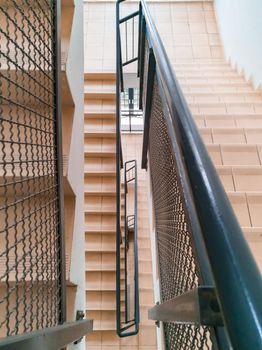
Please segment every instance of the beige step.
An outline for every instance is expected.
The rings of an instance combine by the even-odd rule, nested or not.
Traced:
[[[116,308],[116,297],[115,292],[101,291],[102,292],[92,291],[88,291],[90,292],[86,292],[86,306],[88,310],[102,310],[100,309],[109,310],[115,310]]]
[[[262,191],[262,166],[234,166],[236,167],[230,166],[217,166],[218,173],[226,191],[247,192],[253,192]]]
[[[92,225],[86,225],[85,228],[85,234],[87,235],[91,234],[102,235],[115,235],[116,233],[116,229],[102,228],[97,228],[89,227]]]
[[[88,272],[101,272],[110,274],[116,271],[116,267],[114,266],[104,266],[97,264],[87,264],[85,267],[85,271]],[[124,259],[123,262],[121,264],[121,269],[123,272],[125,268],[124,267]],[[124,272],[123,273],[121,276],[121,280],[124,280]],[[110,278],[113,278],[111,274],[110,276]]]
[[[244,80],[244,77],[240,76],[235,72],[231,69],[227,70],[224,71],[223,69],[217,70],[194,69],[188,70],[184,70],[180,69],[182,70],[176,70],[176,75],[178,79],[183,78],[214,78],[239,79]]]
[[[233,115],[225,114],[219,115],[213,114],[215,115],[194,115],[194,119],[199,127],[207,127],[211,128],[215,127],[222,128],[228,127],[245,128],[261,128],[262,126],[262,115],[250,115],[246,114],[242,115]]]
[[[180,84],[183,85],[187,86],[198,85],[205,85],[212,86],[230,84],[228,85],[235,84],[243,85],[245,82],[244,78],[240,77],[233,77],[229,78],[225,77],[206,77],[202,76],[196,77],[182,77],[178,78]]]
[[[251,227],[253,228],[247,227],[242,227],[245,236],[251,250],[254,256],[258,266],[259,267],[261,272],[262,272],[262,257],[261,253],[262,249],[262,227]]]
[[[114,133],[115,133],[116,128],[115,123],[115,117],[109,118],[98,117],[96,118],[89,117],[85,119],[84,128],[85,133],[90,133],[91,135],[95,132],[99,133],[108,132],[109,134]]]
[[[86,137],[85,140],[85,149],[84,147],[85,152],[93,152],[91,151],[98,152],[114,152],[116,148],[116,142],[114,138],[101,136],[97,135],[97,132],[96,135],[91,135],[94,137]]]
[[[94,211],[101,210],[101,212],[103,212],[108,210],[111,211],[116,211],[116,201],[114,196],[106,196],[102,195],[100,196],[96,196],[92,195],[92,196],[85,195],[85,210],[86,212],[90,212],[90,210],[96,210]]]
[[[140,334],[136,336],[120,338],[117,336],[115,330],[101,331],[97,330],[89,335],[88,336],[88,342],[86,350],[117,350],[121,349],[132,350],[139,346],[139,350],[147,350],[152,349],[152,347],[156,345],[156,330],[155,326],[152,321],[152,325],[144,325],[140,327],[140,332],[144,334],[143,336]]]
[[[108,197],[115,197],[116,195],[116,191],[114,190],[99,190],[101,191],[97,190],[98,191],[94,190],[89,190],[91,191],[85,190],[85,196],[88,197],[95,197],[99,196]]]
[[[105,167],[102,168],[104,169],[94,169],[90,167],[86,166],[84,172],[85,178],[96,177],[111,178],[115,178],[116,175],[116,171],[114,170],[108,170],[106,169],[104,170]]]
[[[249,84],[244,82],[240,84],[233,83],[223,84],[214,85],[204,84],[206,85],[200,84],[184,85],[183,83],[181,86],[183,91],[186,95],[189,93],[195,93],[199,94],[206,93],[224,93],[222,94],[229,93],[229,94],[236,93],[253,93],[254,91],[253,87]]]
[[[114,130],[106,131],[108,130],[97,131],[96,129],[92,129],[89,127],[85,132],[85,136],[87,139],[94,138],[102,138],[104,139],[111,138],[109,139],[113,138],[113,140],[116,136],[116,132]]]
[[[85,84],[89,81],[96,81],[100,80],[104,81],[108,80],[111,81],[115,81],[116,77],[116,75],[115,73],[103,72],[87,72],[84,74],[84,78]]]
[[[234,92],[233,93],[227,92],[228,93],[220,92],[211,92],[207,93],[193,92],[186,92],[185,94],[186,100],[187,98],[188,103],[240,103],[245,102],[249,103],[258,102],[262,102],[262,99],[261,94],[253,92],[243,92],[245,93],[237,92],[238,93]]]
[[[189,107],[190,107],[192,113],[195,115],[227,114],[243,115],[244,114],[261,114],[262,112],[262,102],[258,102],[248,103],[244,102],[232,103],[217,103],[209,102],[211,103],[205,102],[207,103],[189,103]]]
[[[85,227],[86,231],[91,231],[93,232],[94,230],[103,232],[107,231],[108,232],[114,231],[115,233],[115,227],[116,223],[115,220],[115,216],[111,214],[101,213],[94,213],[96,214],[90,213],[85,213]]]
[[[86,194],[102,193],[106,193],[104,194],[107,195],[110,193],[115,193],[116,189],[116,181],[114,177],[110,176],[92,176],[86,175],[84,180],[85,182],[84,189]]]
[[[152,290],[153,286],[153,283],[152,274],[141,274],[143,275],[139,275],[139,288],[144,289]]]
[[[84,210],[85,214],[90,214],[94,216],[106,216],[104,215],[111,216],[115,216],[116,214],[116,209],[114,208],[107,207],[95,208],[91,208],[87,206],[86,206]]]
[[[116,152],[112,150],[112,151],[95,150],[91,150],[86,146],[84,151],[85,157],[88,157],[89,159],[89,160],[93,158],[95,161],[98,158],[111,158],[111,159],[116,157]]]
[[[226,65],[220,64],[222,65],[217,65],[203,66],[194,64],[190,65],[184,64],[186,65],[182,65],[176,64],[175,68],[175,72],[177,72],[181,74],[185,73],[190,74],[188,73],[207,72],[213,72],[220,73],[222,72],[223,74],[227,72],[237,74],[237,73],[233,71],[231,66],[230,65]]]
[[[262,150],[261,146],[257,145],[236,145],[238,144],[232,145],[212,145],[208,144],[207,147],[208,152],[215,165],[241,166],[256,166],[261,165]]]
[[[176,62],[174,69],[175,68],[187,68],[189,69],[190,67],[198,69],[212,69],[216,67],[218,68],[222,67],[223,68],[231,67],[232,66],[223,59],[215,59],[217,60],[211,59],[213,60],[195,61],[195,59],[192,63],[192,61],[183,60],[182,62]]]
[[[116,279],[115,272],[116,271],[87,271],[85,272],[86,278],[86,291],[111,291],[111,292],[115,291],[116,286],[115,277]],[[121,289],[124,285],[122,282],[122,286]]]
[[[112,121],[110,120],[115,120],[116,116],[115,111],[103,111],[99,110],[93,111],[95,110],[90,110],[89,108],[85,107],[84,114],[85,121],[91,119],[106,119]]]
[[[108,92],[112,93],[116,93],[116,87],[115,80],[107,79],[95,79],[91,80],[85,80],[84,87],[84,92],[93,92],[108,93]]]
[[[86,267],[98,267],[102,269],[104,268],[106,269],[110,269],[108,268],[115,270],[116,264],[115,257],[115,253],[116,249],[115,248],[111,250],[112,249],[104,248],[106,249],[102,251],[86,250],[85,254],[86,262]]]
[[[115,154],[113,155],[114,157],[110,156],[109,152],[107,157],[105,157],[100,151],[100,155],[92,153],[88,154],[87,152],[86,156],[84,170],[90,177],[93,173],[93,175],[97,175],[99,174],[103,176],[115,176],[116,168],[115,158]]]
[[[98,113],[102,114],[107,113],[115,113],[116,109],[116,104],[114,100],[112,100],[103,98],[97,99],[99,98],[95,99],[89,99],[85,104],[85,112],[90,113]]]
[[[88,338],[86,344],[86,350],[112,350],[114,349],[119,350],[120,339],[117,335],[115,330],[107,331],[99,331],[97,330],[88,335]]]
[[[262,207],[262,192],[251,193],[247,192],[227,192],[228,196],[233,207],[240,224],[240,226],[245,227],[262,227],[262,217],[261,213]]]
[[[115,102],[116,98],[116,94],[115,91],[91,91],[87,89],[85,89],[84,96],[86,103],[87,101],[87,106],[89,101],[98,100],[102,99],[104,101],[111,100]]]
[[[206,143],[223,144],[234,144],[232,143],[241,144],[247,144],[262,143],[262,128],[236,128],[238,127],[232,128],[207,128],[200,127],[200,133],[202,137]]]
[[[104,330],[108,331],[109,330],[116,330],[116,315],[115,311],[111,310],[104,310],[100,311],[88,311],[87,313],[88,317],[89,317],[94,320],[93,329],[95,331],[99,331]]]

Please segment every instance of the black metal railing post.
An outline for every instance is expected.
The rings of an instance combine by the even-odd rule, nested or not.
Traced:
[[[57,214],[58,228],[58,246],[57,250],[59,257],[58,275],[60,280],[60,304],[59,323],[63,324],[66,320],[66,269],[65,246],[64,214],[64,201],[63,178],[63,165],[62,136],[62,132],[61,87],[61,0],[58,0],[53,3],[54,9],[54,31],[53,35],[54,39],[53,43],[54,47],[54,92],[55,90],[54,99],[54,118],[55,124],[54,128],[55,132],[56,154],[57,170],[58,196],[58,209]]]

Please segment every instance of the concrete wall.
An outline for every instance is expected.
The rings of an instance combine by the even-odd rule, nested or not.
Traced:
[[[218,24],[220,29],[220,33],[226,56],[234,64],[236,64],[239,70],[244,70],[247,78],[251,78],[255,87],[262,84],[262,47],[261,43],[262,33],[261,19],[262,13],[262,0],[214,0]]]

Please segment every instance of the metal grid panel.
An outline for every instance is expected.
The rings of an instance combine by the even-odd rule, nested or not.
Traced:
[[[0,147],[0,330],[0,336],[8,336],[57,325],[59,321],[60,313],[61,283],[60,284],[59,203],[57,163],[55,95],[55,58],[54,45],[55,1],[37,0],[27,0],[21,1],[9,0],[0,5],[0,132],[1,136]]]
[[[143,90],[142,102],[143,106],[146,106],[146,102],[147,86],[148,67],[149,65],[149,44],[147,38],[145,38],[145,42],[144,57],[144,70],[143,81],[142,92]]]
[[[199,276],[193,251],[193,246],[191,238],[191,230],[184,198],[183,189],[180,182],[175,159],[172,149],[165,118],[168,112],[164,109],[159,90],[157,79],[155,77],[153,95],[153,99],[150,123],[149,150],[149,157],[153,196],[155,215],[156,234],[158,249],[161,291],[161,302],[164,302],[193,289],[199,285]],[[164,323],[164,327],[167,349],[183,350],[186,349],[211,349],[212,345],[209,331],[207,327],[199,327],[192,325],[180,325],[173,323]]]

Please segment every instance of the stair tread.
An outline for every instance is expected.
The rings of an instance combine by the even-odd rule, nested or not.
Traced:
[[[91,71],[93,72],[85,72],[84,76],[84,80],[86,81],[91,80],[104,80],[109,81],[107,80],[115,81],[116,77],[116,73],[112,72],[95,72]]]
[[[114,111],[105,111],[101,110],[97,111],[85,109],[84,114],[85,117],[92,119],[115,119],[116,117],[116,112]]]
[[[102,191],[104,190],[98,191],[92,191],[86,190],[84,191],[85,195],[96,196],[116,196],[116,191]]]
[[[85,89],[84,94],[85,100],[88,101],[88,99],[93,99],[91,100],[100,99],[106,100],[108,99],[112,100],[116,99],[116,92],[114,91],[105,91],[107,90],[101,91],[92,91],[88,90],[87,92]]]
[[[116,137],[116,132],[114,131],[98,131],[94,129],[95,130],[85,130],[84,133],[85,136],[94,137],[108,137],[112,138]]]
[[[91,157],[105,157],[109,158],[112,157],[112,158],[116,156],[116,152],[114,151],[93,151],[85,149],[84,151],[85,155],[87,155]]]
[[[105,234],[109,233],[110,234],[115,234],[116,232],[116,230],[114,229],[111,230],[107,229],[101,229],[97,230],[93,229],[85,229],[85,232],[88,233],[98,233]]]
[[[86,209],[85,207],[84,212],[86,213],[99,214],[97,215],[104,214],[116,215],[116,210],[114,209],[115,210],[109,209],[102,209],[104,208],[98,209]]]
[[[99,170],[86,170],[83,172],[87,175],[91,176],[91,175],[95,176],[99,175],[104,176],[116,176],[116,171]]]

